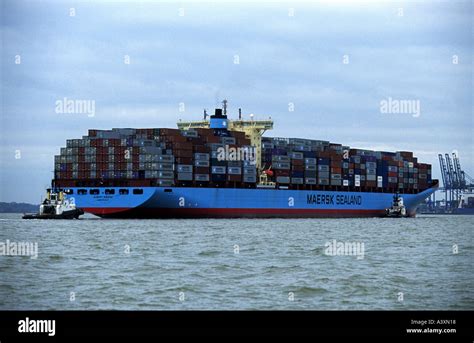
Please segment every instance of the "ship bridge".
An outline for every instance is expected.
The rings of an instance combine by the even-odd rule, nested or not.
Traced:
[[[227,122],[227,127],[229,131],[236,131],[245,132],[246,138],[250,139],[251,145],[256,148],[256,157],[257,171],[261,171],[261,144],[263,134],[268,130],[273,129],[273,122],[271,119],[263,120],[254,120],[254,115],[250,113],[250,120],[242,120],[241,109],[239,109],[239,119],[235,120],[229,119]],[[210,128],[210,120],[207,119],[207,114],[205,112],[205,117],[206,119],[197,121],[179,121],[177,125],[179,129],[184,130],[200,128]],[[227,112],[227,101],[224,99],[223,104],[224,116]]]

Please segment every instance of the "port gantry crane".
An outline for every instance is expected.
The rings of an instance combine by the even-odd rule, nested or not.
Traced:
[[[443,181],[443,188],[445,195],[445,210],[451,210],[457,207],[463,193],[474,190],[474,181],[461,167],[459,158],[455,152],[452,153],[452,159],[447,152],[443,158],[443,154],[438,154],[442,179]]]

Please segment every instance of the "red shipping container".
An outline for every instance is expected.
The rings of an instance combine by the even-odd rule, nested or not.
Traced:
[[[181,131],[178,129],[161,128],[159,132],[160,136],[181,136]]]
[[[227,181],[236,182],[241,182],[242,180],[242,179],[241,175],[227,175]]]
[[[187,142],[185,143],[176,143],[173,145],[173,149],[188,150],[192,150],[193,148],[193,147],[192,143]]]
[[[400,156],[402,156],[404,158],[409,159],[413,158],[413,152],[401,151],[399,152]]]
[[[176,157],[186,157],[190,158],[194,155],[193,154],[192,150],[178,150],[173,149],[173,155]]]
[[[209,169],[211,168],[207,167],[194,167],[194,173],[197,174],[209,174]]]
[[[196,131],[197,131],[199,136],[212,136],[214,135],[214,131],[213,129],[201,128],[197,128]]]
[[[194,152],[201,153],[207,153],[209,152],[209,148],[207,146],[203,145],[194,145]]]
[[[175,160],[176,160],[176,164],[185,164],[192,165],[193,163],[192,157],[176,157]]]
[[[164,138],[165,142],[170,143],[187,143],[187,141],[186,137],[180,135],[178,136],[164,136]]]
[[[296,171],[304,171],[305,169],[303,165],[292,165],[291,168],[291,170]]]
[[[290,176],[290,172],[289,170],[285,170],[275,169],[277,170],[273,170],[275,171],[275,175],[278,176]]]
[[[196,145],[203,145],[205,143],[202,138],[198,137],[187,137],[188,141],[189,142],[193,144],[193,146]]]
[[[239,131],[232,131],[231,134],[231,136],[236,138],[237,139],[245,138],[245,132]]]
[[[132,187],[145,187],[150,186],[150,180],[129,180],[129,186]]]
[[[220,137],[216,136],[205,136],[204,140],[208,143],[220,143]]]
[[[237,145],[241,146],[244,145],[251,145],[251,140],[246,138],[241,138],[237,140]]]
[[[125,156],[125,152],[127,149],[128,148],[121,146],[117,146],[119,147],[115,147],[114,152],[115,150],[115,154]],[[130,155],[130,150],[129,153]]]
[[[73,181],[65,180],[61,180],[60,184],[58,184],[58,186],[64,188],[69,187],[73,187],[75,186],[75,182]]]

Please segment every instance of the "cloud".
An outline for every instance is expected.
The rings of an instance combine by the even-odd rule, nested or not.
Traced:
[[[387,150],[412,150],[427,162],[437,166],[437,152],[460,150],[462,167],[474,174],[472,92],[472,5],[469,1],[452,3],[434,2],[366,2],[353,5],[343,2],[335,5],[325,2],[292,4],[295,16],[288,16],[288,3],[195,3],[186,1],[181,4],[149,2],[80,2],[72,5],[58,2],[29,2],[21,1],[4,1],[0,30],[2,35],[1,119],[2,167],[2,200],[28,201],[37,198],[50,177],[52,157],[68,138],[80,138],[89,128],[136,127],[174,127],[178,119],[201,119],[203,107],[211,111],[225,97],[229,99],[231,116],[237,117],[237,108],[242,107],[245,116],[252,113],[261,118],[273,117],[276,129],[266,135],[323,139],[364,148],[383,148]],[[55,101],[63,98],[95,100],[97,114],[92,118],[82,115],[62,115],[54,112]],[[420,100],[422,116],[380,114],[380,101],[387,98]],[[15,175],[26,179],[33,169],[39,172],[28,184],[8,182]],[[23,149],[25,159],[20,163],[12,159],[12,153],[18,146]],[[70,6],[75,6],[77,16],[69,17]],[[13,62],[19,53],[22,62],[19,66]],[[185,104],[186,112],[178,112],[181,101]],[[294,104],[295,112],[288,112],[289,102]],[[179,7],[185,7],[184,17],[179,15]],[[343,64],[343,56],[348,54],[349,64]],[[130,64],[123,63],[125,55],[130,56]],[[453,54],[459,58],[459,64],[453,64]],[[397,11],[401,6],[404,10],[402,18]],[[234,63],[235,54],[239,59],[239,64]]]

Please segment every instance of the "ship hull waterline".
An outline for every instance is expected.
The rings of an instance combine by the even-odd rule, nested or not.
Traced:
[[[271,189],[208,188],[188,187],[141,187],[127,188],[122,187],[82,188],[71,188],[72,194],[67,197],[84,211],[105,218],[263,218],[339,218],[382,217],[386,215],[385,209],[391,206],[394,193],[364,192],[293,190]],[[402,194],[408,215],[412,217],[416,215],[416,208],[437,189],[436,185],[417,194]],[[136,188],[140,189],[141,194],[133,194]],[[92,189],[100,194],[89,194]],[[84,194],[77,194],[80,189]]]

